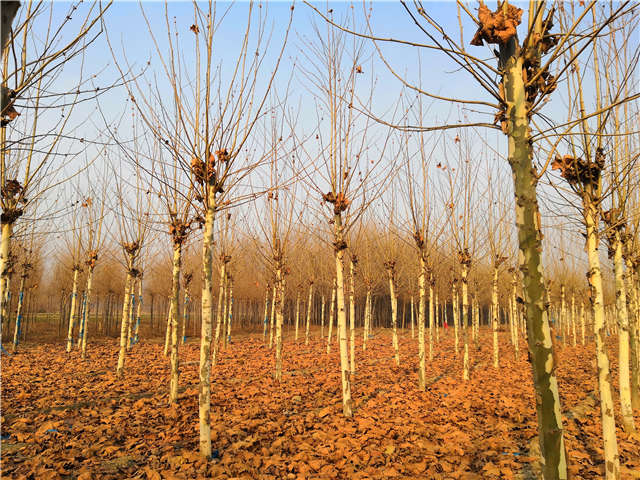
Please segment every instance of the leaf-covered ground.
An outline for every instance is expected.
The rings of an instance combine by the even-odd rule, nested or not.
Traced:
[[[181,346],[181,393],[178,406],[168,407],[168,360],[157,342],[134,345],[127,358],[125,380],[115,380],[116,342],[90,344],[88,360],[82,361],[77,351],[66,355],[63,345],[26,345],[15,356],[2,356],[2,478],[71,479],[147,478],[151,479],[226,478],[255,479],[361,479],[402,478],[431,479],[534,478],[538,467],[534,394],[526,351],[516,363],[506,332],[501,334],[501,370],[492,369],[489,331],[481,331],[481,351],[471,350],[474,368],[469,382],[461,381],[461,359],[454,357],[452,331],[443,336],[427,369],[428,391],[417,392],[417,345],[407,332],[401,335],[401,367],[395,366],[389,332],[376,332],[364,354],[357,339],[357,369],[352,388],[355,404],[354,419],[342,418],[337,346],[334,340],[331,355],[326,354],[325,341],[316,338],[308,345],[285,341],[285,371],[282,383],[273,381],[274,353],[264,346],[261,335],[239,338],[220,354],[220,363],[213,369],[212,432],[217,459],[206,461],[198,456],[198,343]],[[602,444],[593,346],[559,346],[559,376],[571,472],[576,478],[603,479]],[[619,430],[618,436],[623,478],[633,478],[640,469],[640,443]],[[614,337],[609,344],[614,378],[618,378]]]

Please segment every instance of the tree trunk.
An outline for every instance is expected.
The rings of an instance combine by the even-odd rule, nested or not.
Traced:
[[[454,328],[454,350],[456,357],[459,352],[459,300],[457,286],[457,282],[454,282],[453,286],[452,297],[452,312]]]
[[[136,311],[136,317],[135,326],[133,334],[133,343],[136,344],[139,342],[139,330],[141,319],[141,310],[143,301],[142,292],[142,278],[141,274],[138,278],[138,299]]]
[[[618,336],[619,346],[619,384],[622,421],[625,431],[630,432],[635,432],[635,427],[631,402],[631,391],[630,372],[629,368],[630,362],[630,336],[629,319],[627,309],[627,304],[625,279],[620,231],[616,229],[613,233],[611,249],[613,253],[614,272],[615,278],[616,308],[619,330]]]
[[[73,283],[72,290],[71,303],[69,315],[68,332],[67,339],[66,352],[70,354],[73,344],[73,332],[77,299],[78,278],[79,272],[79,268],[74,267]]]
[[[528,330],[528,339],[536,398],[540,449],[544,462],[543,472],[545,480],[567,479],[567,465],[562,426],[561,408],[555,371],[555,361],[546,305],[542,260],[542,240],[539,211],[536,195],[536,173],[532,163],[533,157],[525,86],[523,77],[524,59],[520,54],[516,36],[514,37],[500,46],[500,62],[504,94],[506,128],[508,139],[508,159],[513,175],[515,199],[515,215],[518,234],[519,264],[523,277],[523,289]],[[539,16],[540,31],[543,12]]]
[[[332,294],[330,307],[329,320],[328,330],[327,345],[327,354],[330,354],[331,346],[332,333],[334,313],[334,306],[336,301],[336,297],[337,291],[336,293],[337,286],[336,279],[334,278],[332,290]]]
[[[390,297],[391,309],[392,333],[392,343],[394,350],[394,355],[396,366],[400,366],[399,345],[397,333],[397,299],[395,291],[395,281],[393,268],[387,268],[388,276]]]
[[[363,351],[366,351],[366,346],[369,334],[370,327],[371,323],[370,321],[371,313],[371,291],[369,286],[367,286],[367,289],[365,303],[364,321],[363,336]]]
[[[419,383],[418,387],[420,391],[424,391],[426,387],[425,345],[425,320],[426,298],[426,279],[427,271],[425,257],[422,251],[419,255],[420,268],[418,280],[419,295],[418,310],[418,352],[419,368],[418,377]]]
[[[351,383],[349,364],[348,349],[347,326],[344,292],[345,283],[344,280],[344,255],[346,247],[343,237],[342,217],[339,213],[334,216],[335,240],[336,288],[337,312],[337,323],[339,335],[340,365],[341,370],[343,409],[343,413],[345,417],[352,417]]]
[[[220,269],[219,286],[218,305],[216,317],[216,330],[215,332],[213,358],[212,363],[215,367],[217,363],[217,356],[219,348],[220,331],[224,313],[223,311],[224,307],[226,275],[226,263],[223,259]]]
[[[22,314],[23,307],[24,293],[24,287],[26,276],[24,273],[21,278],[19,292],[18,304],[17,309],[13,340],[12,353],[16,353],[18,345],[21,332]]]
[[[269,299],[269,289],[267,286],[265,297],[264,319],[263,322],[263,342],[266,342],[266,338],[268,325]]]
[[[182,255],[182,244],[179,242],[174,242],[173,247],[172,276],[171,312],[171,345],[170,368],[170,379],[169,402],[171,404],[177,403],[178,397],[179,373],[178,336],[179,303],[180,287],[180,279]]]
[[[132,289],[133,275],[130,268],[127,273],[123,303],[120,336],[120,347],[116,375],[119,379],[123,377],[124,373],[127,339],[127,329],[129,321],[130,293]]]
[[[225,348],[230,343],[231,339],[231,332],[233,317],[233,280],[229,278],[228,299],[228,304],[227,327],[227,331],[225,337]]]
[[[279,265],[276,271],[275,296],[275,326],[276,330],[275,334],[276,352],[275,350],[276,360],[275,380],[282,381],[283,349],[282,329],[284,321],[283,309],[284,301],[284,295],[283,272],[282,267]]]
[[[433,272],[429,268],[429,280],[428,278],[429,284],[429,360],[432,361],[433,359],[433,346],[434,314],[434,288]]]
[[[324,337],[324,329],[325,319],[324,314],[325,316],[325,297],[326,296],[322,295],[321,304],[321,331],[320,338],[323,339]]]
[[[84,326],[83,330],[82,341],[82,353],[81,355],[82,359],[86,358],[86,348],[88,332],[88,325],[90,322],[90,316],[91,308],[90,310],[92,290],[93,268],[89,267],[87,279],[86,292],[86,317]]]
[[[355,263],[352,257],[350,260],[350,276],[349,301],[350,307],[349,311],[350,313],[349,330],[350,336],[349,340],[350,358],[350,371],[352,375],[355,374],[355,302]]]
[[[469,306],[468,303],[468,273],[469,267],[467,263],[463,261],[462,266],[461,278],[462,290],[462,323],[464,343],[463,362],[463,380],[469,380],[470,376],[469,374],[470,362],[469,354],[468,315]]]
[[[269,345],[269,349],[273,349],[274,324],[275,326],[275,307],[277,292],[277,286],[274,285],[272,296],[271,320],[270,322]]]
[[[614,410],[609,363],[604,337],[605,324],[602,281],[598,248],[598,215],[594,203],[591,199],[591,188],[587,186],[583,198],[583,203],[587,237],[586,244],[589,261],[588,279],[592,290],[592,305],[594,317],[594,328],[596,348],[596,357],[603,434],[606,479],[616,480],[620,478],[620,467],[615,427]]]
[[[498,269],[497,265],[494,265],[492,279],[492,305],[491,309],[493,337],[493,368],[498,369],[499,367],[499,354],[498,331],[498,315],[499,311],[498,300]]]
[[[295,337],[294,339],[297,343],[298,339],[299,326],[300,306],[300,293],[298,290],[297,294],[296,299],[295,324]]]
[[[308,302],[306,316],[305,342],[305,346],[309,344],[310,329],[312,305],[313,299],[313,282],[311,282],[309,288]]]

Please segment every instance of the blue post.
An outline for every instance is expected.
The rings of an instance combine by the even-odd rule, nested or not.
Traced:
[[[136,304],[135,295],[133,292],[131,295],[131,309],[129,313],[129,318],[132,319],[134,314],[135,304]],[[134,343],[134,338],[132,335],[129,340],[130,344],[133,345]]]
[[[231,341],[231,331],[232,313],[233,303],[233,299],[231,299],[229,310],[229,315],[228,319],[229,321],[228,326],[228,330],[227,343],[230,343]]]
[[[78,340],[78,346],[80,347],[84,333],[86,318],[87,299],[86,292],[83,293],[82,315],[80,325]]]
[[[136,315],[136,321],[134,333],[134,339],[133,343],[136,344],[138,343],[139,339],[138,331],[140,323],[140,319],[139,312],[137,312]],[[142,305],[142,295],[139,295],[139,304]]]

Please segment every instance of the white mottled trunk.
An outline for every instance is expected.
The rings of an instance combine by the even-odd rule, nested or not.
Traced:
[[[347,320],[344,293],[344,249],[335,249],[336,278],[337,322],[339,337],[340,363],[342,386],[343,412],[345,417],[352,417],[351,383],[349,365],[347,327]],[[335,216],[336,229],[341,229],[341,219],[339,215]],[[341,241],[341,232],[338,235]]]
[[[20,331],[21,331],[22,315],[24,295],[24,286],[26,278],[26,274],[23,274],[20,282],[18,304],[17,308],[12,349],[12,353],[16,353],[19,341]]]
[[[350,337],[349,341],[350,355],[350,371],[352,375],[355,374],[355,279],[355,265],[352,259],[350,261],[350,283],[349,294],[350,314],[349,329]]]
[[[469,380],[469,370],[470,366],[469,349],[468,320],[468,311],[469,307],[468,302],[468,266],[465,262],[462,266],[461,280],[462,286],[462,323],[464,342],[463,365],[463,380]]]
[[[179,305],[182,246],[180,243],[174,243],[173,248],[172,278],[171,315],[171,345],[170,368],[170,378],[169,403],[173,404],[177,402],[178,398],[179,372],[178,331]]]
[[[308,299],[306,316],[305,339],[305,345],[309,345],[310,333],[311,315],[313,304],[313,283],[310,283]]]
[[[274,329],[275,323],[275,307],[277,292],[277,288],[275,285],[272,294],[272,298],[271,317],[270,322],[269,345],[269,349],[273,348]]]
[[[300,305],[300,293],[298,290],[297,294],[296,299],[295,324],[295,335],[294,339],[296,342],[298,341],[299,329]]]
[[[276,350],[275,348],[276,364],[275,379],[280,382],[282,378],[283,350],[282,330],[284,318],[283,314],[284,294],[284,284],[283,280],[282,269],[278,268],[276,271],[276,296],[275,307],[276,323],[275,327],[276,329],[275,336]]]
[[[337,286],[336,279],[334,278],[330,308],[329,319],[328,331],[327,344],[327,354],[329,354],[331,349],[332,332],[334,315],[334,306],[336,301],[336,297],[337,291],[336,293]]]
[[[128,326],[130,315],[129,315],[132,284],[134,276],[130,270],[127,273],[123,303],[123,308],[121,321],[120,344],[116,375],[118,378],[122,378],[124,374],[125,359],[126,355],[127,335]]]
[[[209,458],[212,452],[210,419],[211,393],[210,375],[211,371],[211,350],[213,315],[213,275],[212,266],[214,221],[215,217],[215,188],[210,181],[207,186],[209,201],[206,209],[202,248],[202,275],[203,279],[201,297],[201,330],[199,372],[199,439],[200,453],[204,458]]]
[[[427,272],[425,259],[423,254],[421,253],[419,258],[420,264],[420,268],[418,280],[419,295],[418,304],[418,355],[419,369],[418,376],[419,383],[418,387],[420,391],[424,391],[426,387],[426,376],[425,353],[425,320],[426,298],[426,278]]]
[[[71,308],[70,306],[69,320],[67,341],[66,350],[67,353],[70,353],[73,345],[73,330],[74,326],[75,316],[77,301],[78,279],[79,272],[79,268],[74,267],[73,284],[72,289]]]
[[[396,366],[400,366],[399,345],[397,331],[397,299],[395,291],[395,284],[394,273],[392,269],[388,269],[388,275],[391,309],[392,333],[392,343],[394,351],[394,355]]]
[[[498,332],[498,315],[499,311],[498,300],[498,267],[494,265],[492,279],[492,306],[491,310],[493,338],[493,365],[495,369],[499,368],[499,355]]]
[[[607,480],[618,480],[620,476],[620,466],[616,434],[611,379],[611,375],[604,337],[605,325],[602,280],[598,249],[597,214],[594,205],[587,199],[587,193],[583,196],[586,230],[587,236],[586,243],[590,269],[588,275],[592,291],[592,303],[594,318],[594,327],[596,350],[596,361],[597,365],[604,447],[605,467],[605,475]]]
[[[219,348],[221,328],[221,324],[223,320],[225,300],[226,266],[226,263],[223,259],[220,269],[219,285],[218,306],[216,316],[216,325],[215,336],[213,344],[213,352],[212,365],[216,366]]]

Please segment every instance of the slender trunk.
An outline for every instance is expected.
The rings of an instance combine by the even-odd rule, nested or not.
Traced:
[[[167,322],[165,334],[164,352],[164,356],[167,356],[169,352],[170,339],[171,325],[171,320],[173,313],[173,304],[171,301],[169,304],[169,309],[167,318]]]
[[[620,467],[615,427],[614,408],[609,361],[604,338],[605,332],[605,322],[601,271],[598,250],[598,215],[594,203],[591,199],[591,187],[587,186],[583,198],[584,213],[587,237],[586,244],[589,261],[588,279],[592,290],[592,305],[594,317],[594,328],[596,348],[596,357],[603,435],[606,479],[620,479]]]
[[[572,341],[572,345],[575,347],[577,343],[576,328],[576,320],[575,315],[576,317],[575,304],[575,292],[572,292],[571,301],[571,319]]]
[[[219,342],[222,347],[226,349],[226,337],[225,333],[227,326],[228,320],[229,294],[229,280],[228,273],[224,284],[223,307],[222,320],[220,328],[220,335],[216,337],[216,344],[219,337]],[[214,352],[214,366],[216,363],[216,358],[218,350]]]
[[[86,290],[86,317],[83,330],[82,341],[82,353],[81,355],[82,359],[86,358],[86,348],[88,332],[88,326],[90,322],[90,317],[91,309],[90,307],[91,303],[93,272],[94,268],[90,266],[88,272]]]
[[[561,308],[560,315],[559,319],[561,328],[562,336],[562,341],[566,343],[566,317],[567,319],[566,310],[565,289],[565,285],[561,285]]]
[[[281,266],[278,266],[276,272],[276,282],[274,287],[276,291],[275,304],[275,314],[276,318],[275,325],[276,330],[275,334],[276,352],[275,350],[276,360],[276,365],[275,378],[278,382],[282,380],[283,348],[282,330],[284,318],[283,312],[284,296],[283,271]]]
[[[415,322],[414,313],[414,298],[412,294],[410,301],[411,302],[410,306],[411,312],[410,310],[411,318],[411,338],[414,339],[415,337],[414,320]]]
[[[440,307],[438,295],[437,291],[436,290],[435,297],[435,322],[436,344],[439,344],[440,337],[439,333],[440,333],[439,323],[440,315]]]
[[[457,358],[459,351],[459,302],[457,286],[457,282],[454,281],[452,289],[452,312],[454,328],[454,351]]]
[[[392,342],[394,350],[394,355],[396,366],[400,366],[399,346],[397,332],[397,299],[395,291],[395,283],[394,272],[393,267],[387,267],[391,307],[392,335]]]
[[[269,287],[267,286],[265,297],[264,319],[263,322],[263,342],[266,342],[266,338],[268,325],[269,300]]]
[[[366,346],[369,334],[370,325],[371,309],[371,291],[369,286],[367,286],[366,298],[365,303],[364,321],[363,336],[363,351],[366,351]]]
[[[328,333],[327,342],[327,354],[329,354],[331,349],[332,330],[333,326],[334,311],[336,299],[337,291],[336,293],[337,287],[337,283],[334,277],[332,292],[329,317]]]
[[[294,339],[297,343],[298,337],[299,327],[300,305],[300,293],[298,290],[297,294],[296,299],[295,324],[295,337]]]
[[[213,310],[213,283],[212,266],[213,244],[213,233],[215,214],[215,187],[210,179],[207,186],[207,191],[209,199],[205,214],[205,220],[202,247],[202,275],[203,279],[201,297],[201,337],[199,371],[199,437],[200,453],[204,458],[209,458],[212,452],[210,423],[211,391],[210,375],[211,371],[211,353]]]
[[[634,421],[631,400],[630,357],[630,331],[629,318],[627,308],[627,301],[621,237],[621,233],[617,228],[613,233],[611,241],[611,249],[613,253],[616,299],[616,308],[619,330],[618,336],[619,346],[619,384],[622,421],[625,431],[632,432],[636,431]]]
[[[79,268],[74,267],[73,283],[71,301],[71,306],[70,308],[67,341],[66,352],[70,353],[72,348],[73,342],[73,332],[76,306],[77,302],[77,295]]]
[[[637,289],[634,282],[634,272],[632,260],[628,257],[624,259],[627,266],[627,289],[630,299],[629,305],[630,309],[629,321],[630,329],[630,346],[631,368],[631,376],[630,383],[632,407],[635,409],[640,409],[640,317],[640,308],[638,296],[639,291]]]
[[[429,268],[429,332],[429,361],[433,361],[433,341],[434,319],[434,284],[433,273]]]
[[[516,293],[517,289],[516,272],[514,272],[514,277],[512,285],[512,297],[511,295],[512,309],[513,343],[515,360],[517,361],[519,358],[519,339],[518,316],[518,312],[519,310],[517,300],[516,301],[517,295]]]
[[[347,321],[345,305],[344,290],[345,285],[344,278],[344,249],[343,245],[341,215],[335,215],[336,241],[335,257],[336,271],[336,275],[337,323],[339,335],[340,365],[341,370],[343,409],[343,413],[345,417],[352,417],[351,383],[349,365],[347,327]]]
[[[505,106],[505,125],[508,138],[508,159],[513,175],[515,199],[515,214],[518,238],[520,267],[523,277],[523,288],[528,329],[528,340],[536,399],[540,449],[544,462],[543,472],[545,480],[566,479],[568,474],[561,413],[561,408],[555,371],[555,361],[545,299],[545,289],[542,262],[542,240],[539,210],[536,195],[536,173],[532,163],[533,155],[530,133],[526,91],[523,76],[525,56],[520,54],[517,38],[513,38],[499,46]],[[536,19],[536,28],[541,39],[543,11]],[[533,55],[539,59],[540,53],[534,50]]]
[[[188,291],[185,289],[183,304],[183,312],[182,335],[181,342],[184,346],[187,340],[187,325],[189,322],[189,306],[190,300]]]
[[[426,387],[425,345],[425,320],[426,298],[426,280],[427,270],[424,252],[420,252],[419,260],[420,264],[420,268],[418,280],[419,295],[418,308],[418,350],[419,370],[418,377],[419,383],[418,387],[420,391],[424,391]]]
[[[309,287],[309,291],[307,309],[306,317],[305,340],[305,345],[309,344],[310,329],[312,305],[313,299],[313,282],[311,282]]]
[[[463,364],[463,380],[469,380],[469,370],[470,366],[469,351],[468,318],[468,272],[469,266],[467,262],[463,262],[462,265],[461,279],[462,289],[462,323],[464,343]]]
[[[132,344],[133,337],[132,336],[132,329],[135,307],[136,303],[135,296],[135,288],[136,278],[135,276],[131,284],[130,297],[129,318],[127,324],[128,328],[127,329],[127,335],[126,348],[128,352]]]
[[[226,275],[226,263],[223,254],[220,269],[219,286],[218,305],[216,319],[216,327],[213,350],[213,356],[212,363],[215,367],[217,363],[217,358],[219,347],[220,331],[224,313],[223,311],[224,307]]]
[[[324,332],[325,316],[324,318],[325,312],[325,297],[326,296],[322,295],[321,304],[321,330],[320,339],[324,338]]]
[[[355,374],[355,279],[355,262],[352,257],[350,260],[350,285],[349,292],[350,314],[349,329],[350,337],[349,341],[350,357],[350,371],[352,375]]]
[[[580,312],[581,332],[581,343],[584,347],[585,343],[585,317],[584,304],[582,301],[580,304]]]
[[[138,278],[138,299],[136,311],[136,319],[135,326],[133,334],[133,344],[137,344],[139,340],[139,330],[141,319],[141,310],[143,301],[142,292],[142,278],[141,274]]]
[[[123,299],[123,305],[120,335],[120,345],[117,368],[116,375],[118,378],[122,378],[124,374],[127,338],[127,328],[129,320],[130,294],[132,287],[133,278],[133,273],[129,267],[126,279],[124,296]]]
[[[275,305],[277,293],[276,289],[278,288],[275,285],[274,287],[272,295],[271,319],[270,323],[269,344],[269,349],[272,349],[273,345],[274,328],[275,320]]]
[[[14,332],[12,351],[12,353],[16,353],[18,345],[21,332],[22,316],[23,305],[24,295],[24,288],[26,277],[25,273],[21,277],[18,302]]]
[[[229,279],[228,298],[228,305],[227,328],[227,332],[225,338],[225,346],[229,344],[231,340],[231,332],[233,317],[233,280]]]
[[[499,355],[498,332],[498,292],[498,269],[497,265],[494,265],[492,279],[492,305],[491,309],[493,337],[493,367],[497,369],[499,368]]]
[[[173,404],[177,403],[178,397],[179,373],[178,336],[179,303],[180,287],[180,279],[182,256],[182,244],[179,242],[174,242],[173,247],[172,278],[171,311],[171,345],[170,368],[170,378],[169,403]]]
[[[2,317],[0,321],[0,327],[4,330],[6,321],[8,327],[9,318],[7,309],[6,308],[6,299],[8,298],[9,284],[8,278],[9,274],[9,261],[11,241],[13,226],[11,222],[3,222],[1,224],[0,256],[0,308]]]

